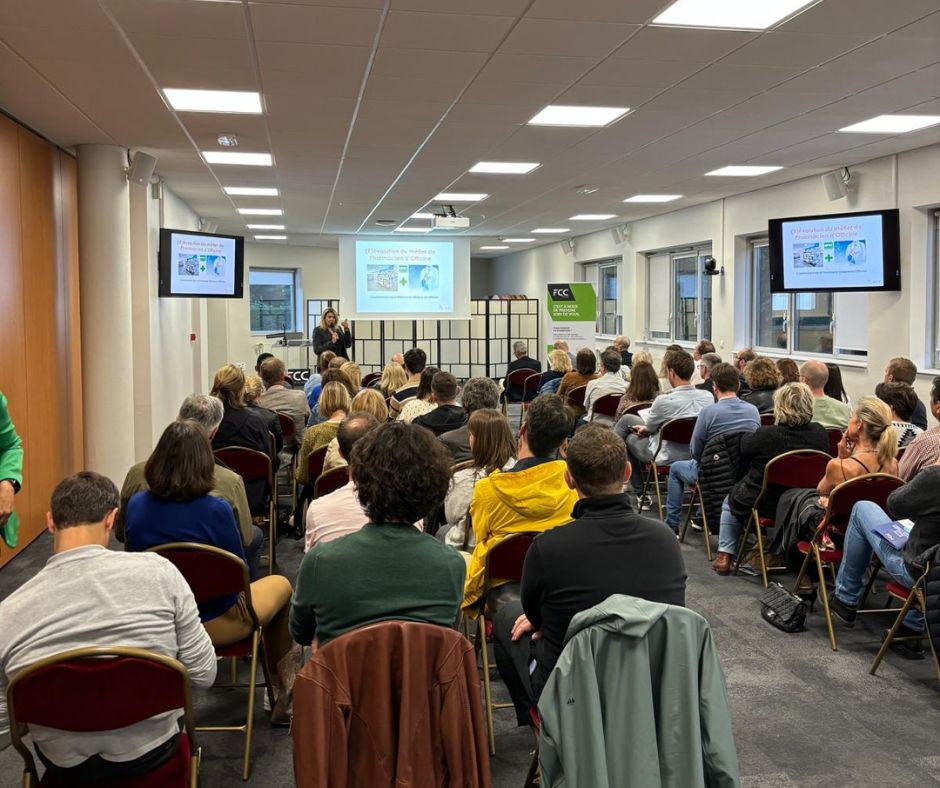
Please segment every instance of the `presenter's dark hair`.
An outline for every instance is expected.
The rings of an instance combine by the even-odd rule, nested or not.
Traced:
[[[382,425],[361,437],[353,447],[350,459],[350,468],[360,502],[371,522],[376,524],[413,523],[436,511],[442,504],[450,486],[452,455],[430,430],[420,426],[396,421]]]
[[[529,448],[535,456],[545,458],[553,455],[569,435],[572,427],[572,417],[562,397],[554,394],[541,395],[533,400],[526,412],[524,428],[526,440]]]
[[[145,466],[145,478],[152,494],[159,498],[182,502],[187,502],[208,494],[214,487],[215,461],[208,435],[202,426],[192,421],[184,420],[171,423],[164,431]]]
[[[413,348],[404,353],[404,365],[411,374],[419,374],[425,369],[427,362],[427,358],[425,352],[419,348]]]
[[[82,471],[66,478],[57,485],[52,494],[50,510],[55,528],[61,529],[84,524],[98,523],[119,506],[119,493],[113,482],[103,475],[89,471]]]

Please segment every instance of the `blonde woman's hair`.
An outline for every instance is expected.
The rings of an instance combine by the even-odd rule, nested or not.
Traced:
[[[321,416],[326,419],[331,418],[338,410],[349,414],[351,407],[351,399],[348,391],[342,383],[334,381],[324,384],[318,403],[318,409]]]
[[[888,405],[875,396],[866,396],[859,399],[854,409],[855,415],[862,423],[862,427],[870,441],[876,446],[878,464],[883,466],[896,457],[898,449],[898,439],[897,430],[893,427],[891,410]]]
[[[363,389],[356,394],[351,403],[351,412],[367,412],[374,416],[379,423],[384,423],[388,418],[388,408],[384,398],[379,391],[372,389]]]
[[[385,396],[389,396],[406,383],[408,379],[407,371],[399,364],[392,362],[384,366],[379,385],[379,389]]]
[[[334,327],[338,325],[338,315],[335,309],[331,307],[328,307],[322,312],[319,326],[321,329],[328,330],[328,328],[326,325],[326,316],[331,313],[333,314],[334,318],[336,318],[336,322],[334,323]]]
[[[652,365],[653,365],[653,357],[649,352],[642,350],[635,352],[632,356],[632,364],[634,367],[638,364],[646,363]]]
[[[340,368],[349,378],[356,392],[358,392],[362,387],[362,375],[360,367],[355,362],[347,361]]]
[[[253,374],[246,377],[245,382],[244,401],[248,404],[254,404],[260,397],[264,391],[263,383],[258,375]]]
[[[804,426],[810,423],[813,417],[814,399],[811,391],[807,385],[802,383],[788,383],[775,390],[773,399],[775,423],[791,426]]]
[[[501,469],[515,454],[516,448],[512,430],[506,417],[496,410],[487,409],[473,411],[468,422],[468,430],[474,439],[471,451],[474,465],[488,473]]]
[[[549,355],[549,359],[550,367],[553,372],[564,373],[572,371],[571,359],[567,352],[563,350],[553,350]]]
[[[244,407],[245,377],[243,370],[233,364],[225,364],[216,373],[210,394],[220,399],[226,406],[237,409]]]

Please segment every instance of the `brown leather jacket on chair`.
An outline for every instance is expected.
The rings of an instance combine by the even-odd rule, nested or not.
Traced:
[[[298,788],[489,788],[491,781],[476,662],[472,645],[456,631],[435,625],[400,621],[387,621],[363,627],[341,636],[314,652],[299,674],[294,687],[292,734],[295,780]]]

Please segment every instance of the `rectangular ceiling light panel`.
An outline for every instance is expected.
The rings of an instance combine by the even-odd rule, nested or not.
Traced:
[[[705,173],[708,176],[739,177],[753,177],[762,175],[782,169],[782,166],[760,166],[738,165],[731,165]]]
[[[677,0],[652,21],[654,25],[675,26],[699,28],[714,28],[756,30],[764,30],[793,15],[797,12],[818,1],[816,0]]]
[[[928,115],[882,115],[839,129],[840,132],[884,134],[895,134],[906,133],[940,124],[940,116]]]
[[[680,199],[683,195],[663,194],[638,194],[623,200],[624,203],[664,203]]]
[[[270,153],[250,153],[227,151],[203,151],[202,155],[205,161],[209,164],[219,164],[249,166],[273,166],[273,161]]]
[[[474,165],[468,172],[472,173],[495,174],[527,174],[540,166],[539,162],[509,162],[481,161]]]
[[[629,107],[581,106],[565,105],[548,105],[528,121],[528,125],[583,127],[603,127],[611,124],[620,119],[629,111]]]
[[[225,187],[225,193],[231,196],[279,196],[278,188],[257,187]]]
[[[278,208],[239,208],[238,210],[239,214],[249,216],[253,215],[260,216],[283,216],[283,210]]]
[[[254,92],[211,90],[179,89],[166,88],[163,92],[173,109],[181,111],[251,114],[261,114],[262,110],[260,93]]]

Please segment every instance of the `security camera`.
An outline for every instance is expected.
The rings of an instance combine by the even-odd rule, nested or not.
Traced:
[[[713,256],[709,256],[703,259],[703,273],[707,276],[714,276],[719,275],[719,272],[716,259]]]

